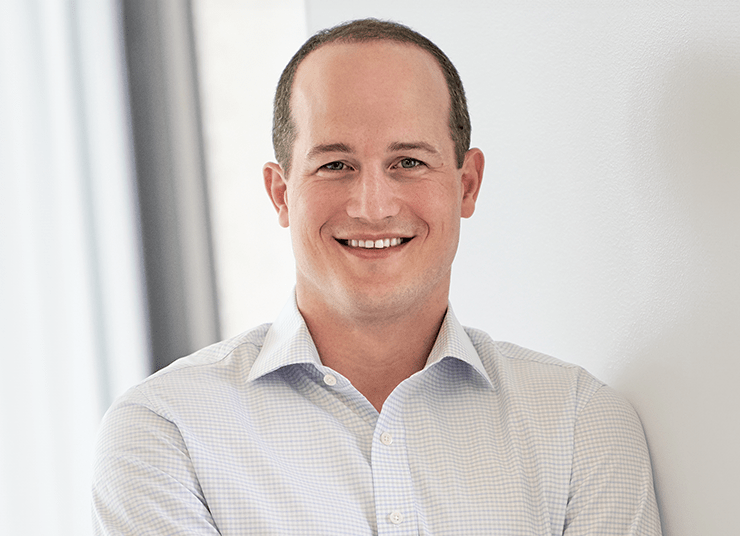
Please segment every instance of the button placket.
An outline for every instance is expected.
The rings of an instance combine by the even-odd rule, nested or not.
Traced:
[[[414,493],[409,466],[405,440],[403,414],[402,410],[405,391],[403,384],[386,400],[378,420],[371,455],[378,535],[411,536],[419,533],[414,513]]]

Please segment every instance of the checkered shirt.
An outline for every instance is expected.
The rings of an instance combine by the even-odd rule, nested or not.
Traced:
[[[293,299],[272,326],[265,325],[191,355],[158,372],[117,400],[106,414],[99,437],[93,486],[93,523],[97,535],[415,535],[660,535],[649,457],[641,424],[629,403],[579,367],[506,343],[493,342],[484,332],[460,326],[450,307],[424,369],[402,382],[386,400],[380,413],[340,374],[324,366]]]

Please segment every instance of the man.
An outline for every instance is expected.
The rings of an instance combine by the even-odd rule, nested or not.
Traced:
[[[365,19],[318,33],[298,52],[284,72],[276,94],[274,136],[277,161],[264,166],[264,181],[281,225],[290,227],[296,262],[295,296],[272,326],[265,325],[176,362],[127,393],[106,414],[99,447],[94,486],[94,520],[98,534],[579,534],[660,534],[648,454],[640,422],[627,402],[579,368],[509,344],[493,343],[483,332],[460,327],[448,303],[451,265],[458,242],[460,218],[473,215],[485,163],[480,149],[469,149],[470,127],[461,82],[452,64],[434,44],[403,26]]]

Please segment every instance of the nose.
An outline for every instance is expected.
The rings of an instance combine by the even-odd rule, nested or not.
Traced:
[[[353,181],[350,199],[347,205],[347,212],[349,216],[370,223],[380,222],[386,219],[397,215],[401,207],[397,189],[399,184],[381,170],[365,169]]]

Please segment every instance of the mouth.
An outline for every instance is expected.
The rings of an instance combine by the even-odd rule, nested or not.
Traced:
[[[382,249],[396,247],[408,242],[414,238],[412,237],[392,237],[394,238],[369,239],[365,240],[347,239],[335,239],[342,245],[352,248],[375,249]]]

